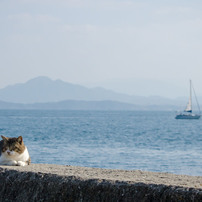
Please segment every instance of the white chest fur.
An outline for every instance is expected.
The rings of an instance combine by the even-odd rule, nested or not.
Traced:
[[[0,165],[6,165],[15,166],[15,165],[19,166],[23,166],[28,165],[29,155],[27,148],[25,147],[24,153],[20,154],[16,152],[12,152],[12,154],[10,155],[7,154],[7,151],[2,153],[1,152],[0,161]]]

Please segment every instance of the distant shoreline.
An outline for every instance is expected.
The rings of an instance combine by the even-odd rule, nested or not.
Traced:
[[[0,101],[0,110],[52,110],[97,110],[102,111],[100,110],[111,111],[162,111],[175,111],[179,110],[179,106],[169,105],[137,105],[129,103],[108,100],[96,101],[73,100],[72,100],[67,100],[63,101],[56,102],[38,103],[29,104],[17,103],[12,103],[8,102]]]

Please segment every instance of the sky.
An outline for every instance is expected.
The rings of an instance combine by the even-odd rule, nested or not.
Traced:
[[[155,95],[170,97],[183,96],[188,92],[189,78],[193,81],[196,90],[196,86],[198,94],[202,96],[202,1],[196,0],[130,0],[0,0],[0,88],[17,83],[22,83],[39,76],[46,76],[52,79],[60,79],[67,82],[85,85],[89,87],[101,86],[118,92],[148,96]]]

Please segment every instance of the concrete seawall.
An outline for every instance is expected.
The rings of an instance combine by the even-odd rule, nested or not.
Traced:
[[[94,168],[90,168],[71,166],[50,165],[42,164],[34,164],[24,167],[20,167],[0,166],[0,201],[58,201],[94,201],[117,201],[139,201],[137,202],[146,201],[169,201],[177,201],[197,202],[202,201],[202,176],[198,177],[194,176],[177,175],[166,173],[158,173],[138,171],[115,170]]]

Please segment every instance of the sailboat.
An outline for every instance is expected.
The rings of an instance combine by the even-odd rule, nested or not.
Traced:
[[[192,84],[192,82],[190,79],[190,92],[189,101],[183,113],[177,114],[175,118],[178,119],[199,119],[201,117],[200,112],[200,109],[196,95]],[[192,113],[192,90],[193,90],[197,104],[199,112],[198,114],[196,114]]]

